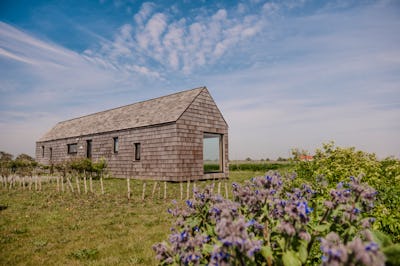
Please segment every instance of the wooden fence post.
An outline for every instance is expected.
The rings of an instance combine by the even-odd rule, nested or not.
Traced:
[[[164,185],[164,199],[168,198],[167,197],[167,183],[165,180]]]
[[[180,196],[182,197],[180,197],[182,201],[183,199],[183,181],[181,181],[180,184]]]
[[[70,177],[67,176],[67,182],[69,186],[72,193],[74,193],[74,189],[72,185],[72,181],[71,183]],[[72,176],[71,178],[72,179]]]
[[[146,183],[147,182],[144,182],[143,185],[142,198],[143,201],[145,198]]]
[[[86,171],[84,171],[84,189],[86,195],[87,193],[87,184]]]
[[[196,187],[196,183],[197,182],[193,181],[193,199],[195,199],[196,192],[195,194],[196,190],[197,192]]]
[[[221,195],[221,183],[219,180],[218,185],[218,195]]]
[[[225,182],[225,195],[226,199],[229,199],[228,189],[227,182]]]
[[[40,191],[42,191],[42,182],[41,177],[42,176],[38,175],[39,190]]]
[[[75,178],[77,189],[78,194],[80,194],[81,193],[80,188],[80,184],[79,179],[77,174],[75,177]]]
[[[93,193],[93,183],[92,178],[93,180],[92,175],[92,173],[90,173],[89,180],[89,188],[91,193]]]
[[[188,179],[187,184],[187,199],[189,199],[190,195],[190,179]]]
[[[131,197],[131,195],[130,182],[130,178],[128,175],[127,180],[127,195],[129,201]]]
[[[155,192],[157,187],[158,183],[159,182],[155,181],[153,186],[152,195],[153,200],[154,198]]]
[[[103,175],[101,172],[100,178],[101,190],[102,196],[104,194],[104,190],[103,179]]]

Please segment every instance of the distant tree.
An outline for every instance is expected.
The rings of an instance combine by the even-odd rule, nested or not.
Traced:
[[[18,155],[15,160],[17,161],[21,161],[34,162],[35,160],[34,158],[29,155],[23,153],[19,155]]]
[[[252,161],[253,160],[249,157],[248,157],[244,160],[248,161]]]
[[[0,162],[7,162],[12,161],[13,157],[13,155],[3,151],[0,151]]]
[[[26,154],[20,154],[11,162],[10,163],[11,169],[13,173],[16,173],[22,176],[32,175],[32,174],[34,170],[38,165],[34,158]]]
[[[282,162],[289,160],[288,159],[280,157],[278,157],[277,161]]]
[[[13,159],[13,155],[3,151],[0,151],[0,175],[4,177],[8,176],[10,172],[11,166],[12,168]]]
[[[262,158],[259,160],[262,162],[265,160]]]

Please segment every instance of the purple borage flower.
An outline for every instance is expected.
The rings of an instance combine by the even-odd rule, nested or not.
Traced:
[[[194,208],[193,203],[192,201],[188,200],[186,200],[186,203],[188,207],[193,208]]]
[[[370,209],[376,196],[376,191],[353,176],[348,182],[340,182],[324,197],[313,198],[317,193],[305,184],[295,188],[290,177],[282,177],[278,174],[269,172],[267,175],[253,178],[242,185],[232,183],[234,199],[230,200],[213,194],[213,187],[206,188],[202,193],[195,191],[195,199],[185,201],[187,207],[176,206],[168,211],[177,217],[175,225],[176,229],[172,230],[169,237],[169,244],[161,243],[153,246],[161,265],[264,265],[266,257],[259,253],[263,246],[269,246],[274,256],[279,260],[282,255],[282,247],[276,240],[284,238],[290,248],[297,249],[296,245],[303,240],[312,245],[315,239],[320,239],[321,250],[319,254],[308,253],[308,261],[314,261],[320,257],[323,265],[384,265],[384,257],[377,244],[373,241],[372,236],[366,236],[367,232],[374,220],[364,216]],[[336,223],[340,229],[343,223],[351,223],[358,231],[344,240],[341,232],[316,232],[312,238],[310,229],[317,223],[330,225]],[[310,206],[316,206],[316,211]],[[316,212],[314,216],[310,214]]]

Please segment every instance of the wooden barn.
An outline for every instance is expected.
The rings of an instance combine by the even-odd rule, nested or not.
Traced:
[[[109,173],[115,177],[127,177],[156,180],[177,181],[223,178],[228,178],[228,126],[226,122],[206,87],[202,87],[185,91],[76,118],[58,123],[36,143],[36,160],[40,163],[47,165],[58,163],[78,157],[89,158],[95,161],[101,158],[106,158]]]

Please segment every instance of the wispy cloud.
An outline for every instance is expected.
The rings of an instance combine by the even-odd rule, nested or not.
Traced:
[[[50,42],[41,40],[16,28],[0,21],[0,80],[0,89],[1,93],[0,102],[0,129],[1,149],[17,152],[26,152],[26,148],[32,153],[35,140],[57,122],[77,116],[133,102],[143,98],[144,92],[138,91],[146,81],[136,74],[150,75],[151,71],[144,68],[131,70],[127,68],[122,71],[106,59],[75,52]],[[122,94],[135,92],[130,99]]]

